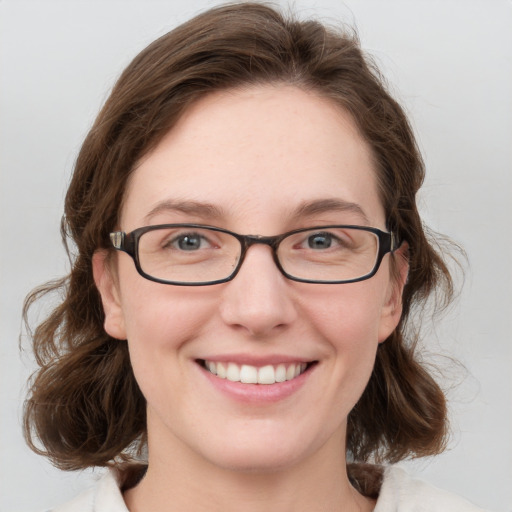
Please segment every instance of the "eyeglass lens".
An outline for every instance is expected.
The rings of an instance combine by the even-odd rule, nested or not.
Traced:
[[[215,281],[225,279],[231,276],[238,265],[242,252],[242,244],[236,237],[228,233],[205,228],[189,227],[167,227],[147,231],[140,236],[138,247],[138,257],[140,266],[144,273],[156,279],[173,282],[193,283]],[[379,246],[378,236],[370,231],[344,227],[333,227],[326,229],[314,229],[293,233],[282,239],[277,249],[277,257],[282,268],[288,275],[296,278],[315,281],[340,281],[357,279],[371,273],[377,261]]]

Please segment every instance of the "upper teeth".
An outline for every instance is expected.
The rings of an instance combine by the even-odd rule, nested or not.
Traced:
[[[271,365],[267,365],[262,367],[257,367],[250,365],[241,365],[231,362],[221,362],[205,361],[205,366],[211,373],[216,375],[220,378],[226,379],[235,382],[240,382],[250,384],[272,384],[291,380],[305,371],[307,364],[303,363],[279,364],[275,366]]]

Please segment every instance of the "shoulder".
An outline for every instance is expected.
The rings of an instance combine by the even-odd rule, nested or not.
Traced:
[[[124,502],[120,488],[120,474],[115,470],[111,469],[100,478],[95,485],[80,494],[72,500],[47,512],[129,512]]]
[[[468,501],[458,496],[435,487],[421,480],[412,478],[408,473],[401,468],[393,466],[385,469],[384,477],[376,507],[373,512],[485,512],[484,510],[472,504]]]

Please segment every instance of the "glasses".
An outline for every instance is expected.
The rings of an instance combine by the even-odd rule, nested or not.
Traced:
[[[274,236],[241,235],[221,228],[194,224],[166,224],[138,228],[129,233],[118,231],[109,234],[113,247],[130,255],[133,259],[138,273],[146,279],[165,284],[192,286],[212,285],[232,280],[240,269],[248,249],[257,243],[271,246],[275,263],[284,276],[291,280],[308,283],[340,284],[360,281],[370,278],[376,273],[385,254],[393,251],[398,247],[394,235],[376,228],[350,225],[331,225],[300,229]]]

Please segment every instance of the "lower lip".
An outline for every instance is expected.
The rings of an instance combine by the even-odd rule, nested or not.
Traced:
[[[297,377],[289,381],[271,384],[246,384],[239,382],[233,382],[227,379],[223,379],[216,376],[198,364],[202,373],[214,388],[230,398],[237,401],[247,403],[274,403],[286,399],[302,388],[313,372],[316,365],[312,365],[303,373]]]

